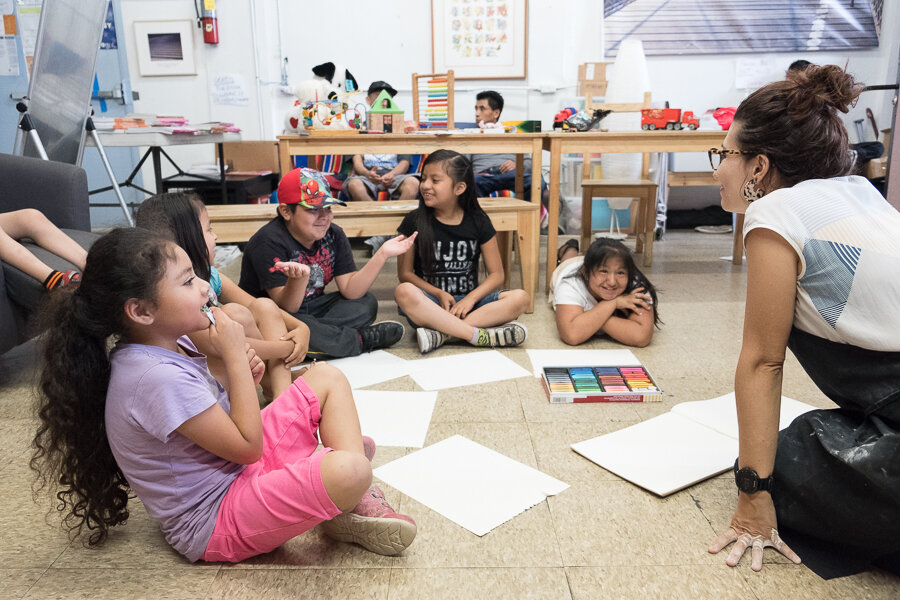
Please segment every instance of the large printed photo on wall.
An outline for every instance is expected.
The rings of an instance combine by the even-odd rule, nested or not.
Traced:
[[[676,55],[778,52],[805,52],[865,49],[878,46],[883,0],[792,0],[788,2],[762,2],[758,0],[604,0],[604,48],[606,58],[614,58],[625,38],[642,40],[645,55]]]

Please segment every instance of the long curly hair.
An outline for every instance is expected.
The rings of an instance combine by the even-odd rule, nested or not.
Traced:
[[[114,229],[96,241],[89,251],[80,286],[75,291],[64,288],[50,294],[43,314],[48,326],[42,342],[40,367],[38,415],[40,423],[32,443],[33,451],[30,466],[36,473],[34,492],[48,487],[55,495],[55,510],[63,515],[62,525],[73,538],[80,536],[85,528],[92,532],[86,541],[89,546],[105,542],[110,528],[125,523],[129,516],[127,505],[130,494],[129,486],[110,449],[105,428],[105,407],[111,369],[108,350],[111,339],[126,333],[124,303],[133,298],[156,301],[157,283],[162,279],[169,261],[175,258],[174,243],[143,229]]]

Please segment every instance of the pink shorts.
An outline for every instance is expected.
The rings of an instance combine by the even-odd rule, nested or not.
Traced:
[[[317,432],[321,414],[318,398],[302,378],[297,378],[289,388],[261,412],[264,437],[263,455],[259,461],[248,466],[232,483],[219,508],[215,528],[201,560],[235,562],[273,550],[292,538],[341,513],[327,494],[321,476],[321,460],[329,448],[316,451],[318,445]]]

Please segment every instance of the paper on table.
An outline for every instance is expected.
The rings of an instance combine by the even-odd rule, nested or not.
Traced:
[[[419,386],[426,390],[437,390],[528,376],[529,372],[495,350],[479,351],[434,358],[411,361],[410,374]]]
[[[407,392],[364,390],[355,390],[353,394],[360,422],[362,433],[373,438],[378,446],[393,446],[423,448],[438,392]]]
[[[375,469],[374,476],[477,535],[481,536],[542,501],[548,496],[557,494],[568,488],[567,484],[459,435],[454,436]]]
[[[533,373],[534,377],[540,377],[543,367],[604,366],[638,366],[642,364],[631,351],[622,349],[608,350],[560,349],[527,349],[526,351],[533,365]]]
[[[347,377],[352,388],[356,389],[379,383],[407,375],[413,362],[405,360],[382,350],[351,357],[326,361],[341,370]],[[309,365],[307,363],[293,368],[298,369]]]
[[[667,413],[621,430],[571,445],[573,450],[595,463],[623,478],[660,496],[665,496],[732,468],[738,453],[736,410],[733,393],[710,400],[681,403]],[[815,408],[782,396],[781,428],[786,427],[797,416]]]

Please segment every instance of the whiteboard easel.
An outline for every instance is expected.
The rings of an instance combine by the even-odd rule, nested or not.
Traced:
[[[86,135],[91,134],[129,224],[134,224],[91,120],[91,98],[95,67],[109,0],[43,0],[33,61],[26,100],[27,111],[22,111],[17,132],[14,153],[81,166]]]

